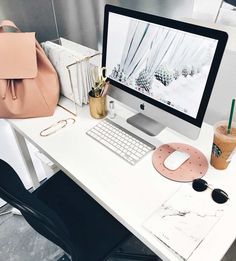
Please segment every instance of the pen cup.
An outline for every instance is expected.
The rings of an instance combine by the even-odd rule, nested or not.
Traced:
[[[104,118],[107,114],[106,97],[106,95],[97,97],[95,97],[92,95],[92,91],[90,91],[89,94],[89,101],[90,115],[94,118],[99,119]]]

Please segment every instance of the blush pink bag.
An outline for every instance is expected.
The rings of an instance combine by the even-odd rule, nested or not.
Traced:
[[[35,38],[35,33],[31,32],[28,33],[20,32],[14,23],[8,20],[4,20],[0,25],[0,107],[0,118],[25,118],[45,116],[49,116],[53,114],[59,98],[59,80],[56,72],[43,50]],[[14,28],[15,32],[8,32],[4,31],[5,27]]]

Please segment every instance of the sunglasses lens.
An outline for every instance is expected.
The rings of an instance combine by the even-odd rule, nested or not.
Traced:
[[[193,181],[192,186],[194,190],[200,192],[206,190],[208,186],[206,181],[202,179],[196,179],[194,180]]]
[[[215,202],[220,204],[224,203],[228,200],[228,196],[227,193],[220,189],[214,189],[212,192],[212,197]]]

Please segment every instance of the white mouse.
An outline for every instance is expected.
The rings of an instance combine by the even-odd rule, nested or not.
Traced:
[[[170,170],[174,171],[175,170],[176,170],[186,161],[190,158],[190,154],[189,154],[186,152],[176,150],[168,156],[165,160],[164,162],[164,166]]]

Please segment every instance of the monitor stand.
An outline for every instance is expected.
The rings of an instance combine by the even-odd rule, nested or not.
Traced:
[[[151,136],[155,136],[161,132],[165,127],[158,122],[146,116],[141,113],[139,113],[127,119],[127,122],[138,129]]]

